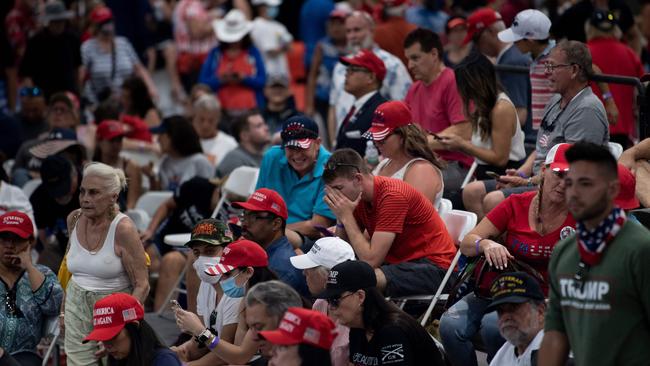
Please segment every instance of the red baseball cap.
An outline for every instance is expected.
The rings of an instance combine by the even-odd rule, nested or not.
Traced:
[[[336,336],[335,325],[333,321],[326,315],[318,311],[296,307],[289,307],[285,313],[281,322],[276,330],[266,331],[260,331],[259,335],[271,343],[281,345],[289,345],[306,344],[328,350],[331,346]]]
[[[288,217],[288,212],[286,204],[282,197],[275,191],[267,188],[261,188],[253,193],[246,202],[236,202],[232,203],[232,207],[245,209],[250,211],[263,212],[270,212],[286,220]]]
[[[104,120],[97,126],[96,136],[98,140],[111,140],[115,138],[126,136],[130,132],[127,125],[118,121],[114,120]]]
[[[569,164],[566,159],[565,152],[573,145],[568,143],[561,143],[553,146],[547,154],[544,165],[549,166],[551,170],[558,172],[559,171],[563,171],[565,172],[569,170]]]
[[[0,232],[10,232],[15,234],[24,239],[30,238],[34,233],[34,229],[33,224],[31,220],[28,215],[22,212],[18,211],[12,211],[4,214],[0,216]]]
[[[401,101],[388,101],[378,106],[375,111],[370,129],[362,135],[364,138],[371,139],[375,141],[380,141],[386,138],[396,128],[408,125],[412,123],[412,116],[411,111],[408,105]]]
[[[386,68],[384,62],[370,50],[364,50],[366,49],[360,51],[354,55],[350,57],[340,57],[340,62],[346,66],[358,66],[367,69],[375,75],[380,82],[382,82],[386,74]]]
[[[93,331],[84,339],[82,343],[90,341],[107,341],[117,336],[127,323],[144,319],[144,309],[141,303],[134,297],[125,293],[114,293],[103,298],[95,303],[93,313]]]
[[[470,15],[467,20],[468,30],[467,34],[463,42],[463,44],[469,43],[477,33],[490,26],[494,23],[503,19],[500,14],[491,8],[486,7],[477,10]]]
[[[640,203],[636,196],[636,181],[635,177],[629,169],[620,163],[618,165],[618,177],[620,185],[620,190],[618,196],[615,198],[614,203],[621,208],[625,210],[634,209],[639,207]]]
[[[458,16],[457,17],[453,17],[447,22],[446,27],[446,31],[448,32],[454,28],[457,27],[462,26],[467,27],[467,22],[465,18]]]
[[[90,21],[96,24],[100,24],[113,19],[113,15],[112,12],[109,7],[103,6],[97,6],[92,10],[90,14]]]
[[[230,244],[224,249],[220,262],[213,266],[208,267],[204,272],[213,276],[229,272],[238,267],[264,267],[268,266],[268,255],[264,249],[258,244],[249,240],[241,239]]]

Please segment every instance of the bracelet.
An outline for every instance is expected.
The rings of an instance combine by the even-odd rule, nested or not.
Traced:
[[[608,91],[608,92],[602,94],[603,101],[604,99],[605,101],[611,99],[613,96],[611,92],[612,91]]]
[[[529,177],[527,180],[527,186],[530,187],[534,185],[532,181],[532,177]]]
[[[476,240],[475,241],[475,245],[476,255],[479,255],[480,254],[479,250],[480,246],[479,248],[480,241],[484,240],[484,238],[480,238],[480,237]]]
[[[346,227],[341,223],[337,222],[336,225],[337,229],[338,228],[344,229]]]
[[[520,177],[525,179],[529,177],[528,176],[522,172],[517,172],[517,175]]]
[[[208,346],[206,347],[211,351],[215,349],[218,344],[220,340],[218,335],[215,335],[212,339]]]

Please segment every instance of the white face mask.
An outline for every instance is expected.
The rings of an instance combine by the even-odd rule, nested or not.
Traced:
[[[220,279],[221,275],[212,276],[204,272],[209,267],[218,264],[220,261],[221,257],[216,256],[218,257],[199,256],[193,264],[193,266],[197,274],[201,281],[209,284],[214,285],[218,283]]]

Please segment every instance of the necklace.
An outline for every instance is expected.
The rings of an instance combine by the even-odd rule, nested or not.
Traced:
[[[101,240],[102,236],[100,235],[98,240],[96,244],[90,249],[90,247],[87,249],[90,254],[92,255],[96,255],[98,252],[99,247],[101,244]],[[85,229],[85,238],[87,243],[89,243],[88,228],[88,222],[86,222]]]

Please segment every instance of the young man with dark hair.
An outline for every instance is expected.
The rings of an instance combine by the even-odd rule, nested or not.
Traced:
[[[404,42],[405,54],[408,60],[408,68],[416,80],[408,91],[404,101],[411,109],[413,116],[413,120],[430,133],[440,133],[455,134],[469,141],[471,134],[471,127],[463,112],[461,98],[457,89],[455,76],[453,70],[445,66],[442,59],[443,53],[442,46],[438,35],[429,30],[418,28],[409,34]],[[470,157],[460,152],[443,150],[445,148],[430,135],[429,141],[432,148],[436,149],[440,156],[449,163],[447,168],[443,170],[443,175],[446,198],[459,189],[472,161]]]
[[[556,245],[549,266],[549,283],[550,305],[546,316],[545,333],[540,350],[540,365],[563,365],[572,349],[576,365],[643,365],[650,357],[650,330],[644,325],[650,323],[650,268],[647,264],[650,259],[650,232],[639,224],[627,220],[624,211],[613,203],[619,191],[617,163],[607,148],[590,143],[579,142],[565,152],[570,168],[565,181],[565,192],[568,209],[577,221],[576,233]]]
[[[227,177],[236,167],[244,166],[259,167],[262,159],[264,150],[269,143],[271,138],[269,131],[269,127],[258,110],[254,110],[236,118],[231,125],[231,131],[238,144],[236,148],[228,152],[217,167],[215,175],[219,178]]]
[[[359,154],[350,149],[342,149],[333,153],[325,166],[323,177],[326,187],[325,201],[337,218],[337,235],[350,243],[359,259],[369,263],[375,270],[377,285],[388,296],[394,297],[421,294],[433,294],[437,289],[456,252],[453,242],[443,222],[432,204],[427,198],[406,182],[386,177],[375,177],[370,173],[366,164]],[[369,234],[369,240],[365,235],[365,230]]]

